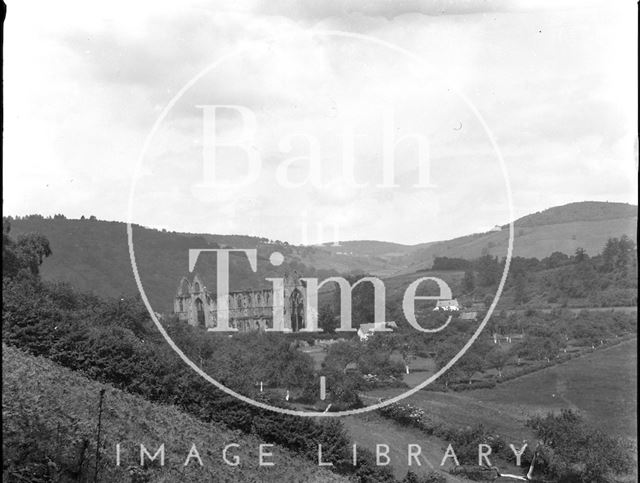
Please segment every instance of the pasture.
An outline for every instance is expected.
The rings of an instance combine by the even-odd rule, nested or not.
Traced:
[[[606,433],[632,439],[636,438],[637,418],[637,371],[636,367],[637,338],[614,346],[603,348],[561,364],[503,383],[492,389],[442,393],[422,390],[404,401],[420,407],[434,417],[452,425],[465,426],[481,423],[508,438],[518,441],[531,438],[532,434],[523,426],[529,416],[565,408],[577,409],[590,421]],[[397,389],[380,389],[367,394],[372,397],[389,397],[399,394]]]
[[[470,391],[467,395],[475,400],[518,412],[545,412],[552,408],[570,408],[579,410],[588,419],[606,433],[635,438],[637,429],[637,338],[614,346],[597,350],[587,355],[553,367],[498,385],[495,389]]]

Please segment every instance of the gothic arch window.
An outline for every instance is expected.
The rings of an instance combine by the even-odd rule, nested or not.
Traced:
[[[301,293],[298,289],[294,289],[290,297],[290,301],[289,306],[290,306],[291,326],[293,332],[296,332],[304,328],[304,320],[303,316],[304,312],[304,305],[303,298]]]
[[[197,293],[201,292],[200,291],[200,284],[197,282],[195,282],[194,287],[194,291]]]
[[[204,305],[200,298],[197,298],[195,301],[196,310],[197,318],[197,325],[201,327],[205,327],[205,318]]]
[[[190,292],[190,285],[188,281],[184,278],[183,278],[180,283],[179,292],[178,290],[178,295],[184,296],[188,296]]]

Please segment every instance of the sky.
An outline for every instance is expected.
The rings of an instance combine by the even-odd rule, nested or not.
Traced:
[[[480,1],[246,0],[223,2],[109,2],[8,0],[4,50],[4,84],[3,205],[4,215],[63,214],[71,218],[93,215],[100,219],[135,222],[147,226],[187,232],[258,235],[302,244],[339,239],[375,239],[411,244],[481,232],[520,216],[574,201],[593,200],[637,203],[637,7],[635,1]]]

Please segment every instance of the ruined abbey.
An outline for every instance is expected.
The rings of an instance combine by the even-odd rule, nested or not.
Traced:
[[[188,278],[184,276],[179,283],[174,301],[174,311],[181,320],[187,322],[191,325],[206,328],[217,328],[217,297],[203,283],[202,277],[197,273]],[[229,293],[229,326],[242,332],[272,328],[274,303],[278,303],[273,296],[273,290],[269,289],[237,291]],[[296,332],[302,329],[306,326],[305,322],[306,288],[296,273],[290,275],[284,274],[284,318],[285,330]]]

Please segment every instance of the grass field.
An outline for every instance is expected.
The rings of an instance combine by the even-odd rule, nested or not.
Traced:
[[[637,430],[637,338],[615,346],[598,350],[587,355],[553,367],[504,383],[491,390],[470,391],[467,396],[483,403],[518,412],[541,412],[553,408],[571,408],[579,410],[593,423],[609,434],[614,434],[635,439]]]
[[[92,456],[95,452],[95,435],[99,391],[105,389],[101,440],[104,446],[100,471],[100,481],[131,481],[126,467],[139,465],[140,444],[144,444],[153,455],[161,443],[165,443],[166,463],[164,469],[155,464],[147,471],[148,481],[159,482],[212,482],[259,481],[286,482],[313,481],[317,482],[346,481],[340,476],[320,468],[312,462],[302,459],[279,447],[272,447],[274,467],[259,466],[258,451],[262,440],[213,424],[205,423],[183,413],[172,406],[159,405],[85,378],[45,359],[32,357],[14,348],[3,346],[3,462],[10,455],[19,455],[25,441],[30,444],[27,457],[34,457],[34,443],[44,450],[44,457],[61,460],[60,454],[66,455],[65,461],[80,461],[79,442],[86,439],[89,443],[80,481],[93,481],[93,465]],[[241,463],[235,467],[225,464],[222,458],[223,446],[235,442],[240,446],[229,451],[229,459],[238,454]],[[183,466],[192,444],[196,445],[204,464],[201,468],[194,458],[188,467]],[[115,463],[115,446],[121,444],[122,465],[118,468]]]
[[[431,415],[450,424],[462,426],[482,423],[510,439],[520,441],[534,436],[523,426],[529,415],[567,408],[577,409],[589,420],[608,434],[635,439],[637,430],[637,372],[636,365],[637,339],[604,348],[561,364],[503,383],[492,389],[443,393],[422,391],[404,400],[428,411]],[[388,397],[397,394],[397,390],[377,390],[368,395],[375,397]]]
[[[444,471],[451,468],[450,459],[444,467],[439,467],[448,443],[425,434],[417,429],[399,425],[374,413],[368,413],[363,415],[348,417],[342,419],[354,443],[375,452],[376,444],[387,444],[390,448],[389,454],[396,478],[402,479],[409,470],[417,474],[428,473],[435,470],[446,476],[448,482],[462,482],[468,480],[456,478]],[[417,466],[414,461],[411,466],[408,465],[407,444],[416,444],[420,445],[423,457],[419,459],[422,466]]]

